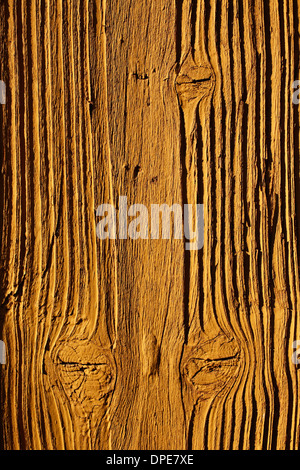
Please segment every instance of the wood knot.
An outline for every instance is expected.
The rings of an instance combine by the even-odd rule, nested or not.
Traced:
[[[112,391],[114,387],[115,377],[115,364],[110,350],[105,350],[98,346],[92,343],[87,344],[82,341],[75,341],[62,346],[57,353],[57,359],[55,362],[62,387],[70,402],[82,409],[86,413],[91,413],[98,406],[102,405],[104,400]]]
[[[212,338],[204,338],[197,347],[190,348],[190,350],[185,352],[182,363],[181,373],[185,380],[187,385],[192,388],[196,397],[203,399],[207,399],[214,396],[235,380],[238,374],[240,362],[240,350],[236,342],[233,338],[228,338],[225,334],[221,333]]]
[[[180,104],[183,107],[190,103],[195,101],[198,102],[212,93],[214,85],[214,76],[213,71],[210,65],[198,66],[195,63],[190,52],[181,66],[175,82],[176,90]]]
[[[156,337],[152,333],[148,332],[149,333],[144,333],[142,341],[142,353],[143,375],[150,377],[158,372],[160,355],[159,352],[159,346]]]

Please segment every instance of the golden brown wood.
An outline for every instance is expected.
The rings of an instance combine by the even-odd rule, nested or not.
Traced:
[[[57,0],[0,0],[0,79],[6,83],[6,104],[0,104],[1,160],[1,235],[0,338],[6,345],[6,365],[0,365],[1,449],[299,449],[299,369],[293,361],[293,341],[300,340],[299,317],[300,290],[299,279],[300,190],[299,159],[299,107],[292,102],[293,82],[298,79],[300,0]],[[126,196],[130,204],[204,204],[205,223],[204,248],[198,251],[186,251],[184,240],[99,240],[96,233],[98,205],[106,203],[118,206],[119,196]]]

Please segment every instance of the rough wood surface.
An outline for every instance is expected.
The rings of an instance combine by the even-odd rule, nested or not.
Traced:
[[[300,233],[299,109],[292,101],[293,82],[299,78],[299,32],[300,0],[0,0],[0,78],[6,85],[6,104],[0,108],[1,218],[0,338],[6,346],[6,365],[0,365],[1,428],[0,441],[4,449],[300,449],[299,368],[292,362],[293,342],[300,339],[299,237]],[[97,207],[105,202],[117,206],[119,196],[126,196],[130,204],[204,204],[205,226],[203,250],[186,252],[183,240],[99,240],[96,235]]]

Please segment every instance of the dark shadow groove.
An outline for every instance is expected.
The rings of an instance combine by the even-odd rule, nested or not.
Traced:
[[[199,105],[196,110],[196,116],[197,138],[197,157],[198,179],[198,185],[197,204],[203,204],[204,198],[204,183],[203,160],[203,150],[202,129],[200,120],[200,116]],[[204,304],[204,299],[203,276],[203,268],[204,270],[203,261],[203,249],[198,250],[198,258],[199,276],[198,281],[199,303],[199,318],[200,326],[203,331],[204,328],[203,318]],[[205,221],[205,213],[204,215],[204,223]]]
[[[183,206],[188,203],[187,198],[187,179],[186,156],[186,136],[184,114],[182,109],[180,106],[180,147],[181,165],[182,201]],[[190,252],[186,250],[184,252],[184,294],[183,305],[184,313],[183,311],[184,319],[184,331],[185,343],[186,345],[188,340],[189,324],[189,301],[190,279]]]
[[[197,14],[198,0],[192,0],[191,7],[191,40],[192,56],[194,60],[195,58],[195,40],[196,34],[197,18]]]
[[[182,12],[183,0],[175,0],[176,2],[176,58],[177,66],[179,66],[180,65],[182,49]]]

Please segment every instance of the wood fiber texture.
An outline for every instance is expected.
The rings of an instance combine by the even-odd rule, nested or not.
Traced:
[[[6,83],[6,104],[0,105],[0,236],[1,240],[0,291],[0,338],[6,345],[6,365],[0,365],[0,440],[2,449],[164,449],[300,449],[299,367],[292,362],[293,342],[300,339],[299,235],[300,231],[299,107],[292,102],[292,83],[299,78],[299,0],[0,0],[0,79]],[[126,196],[130,204],[203,204],[205,220],[204,245],[200,251],[186,251],[184,240],[98,240],[96,209],[102,203],[117,205],[119,196]]]

